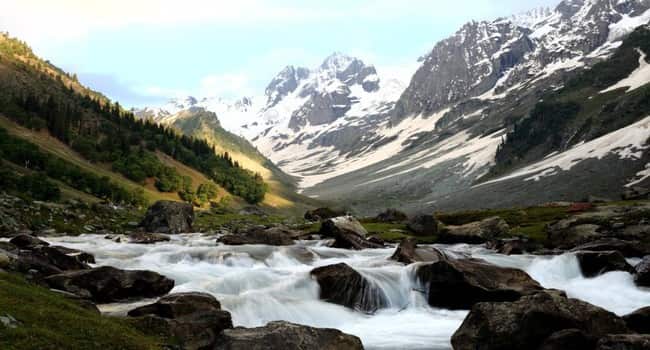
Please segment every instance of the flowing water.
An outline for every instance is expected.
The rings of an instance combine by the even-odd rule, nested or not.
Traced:
[[[416,265],[406,266],[388,260],[395,248],[356,251],[328,248],[321,242],[300,242],[293,246],[277,247],[259,245],[243,246],[216,245],[214,237],[205,237],[198,234],[172,236],[172,241],[153,245],[140,245],[114,242],[97,235],[51,238],[52,243],[86,251],[95,255],[98,265],[109,265],[126,269],[144,269],[156,271],[175,280],[176,286],[172,292],[200,291],[213,294],[220,300],[223,308],[231,312],[235,325],[248,327],[261,326],[272,320],[282,320],[318,327],[335,328],[360,337],[367,349],[450,349],[450,337],[467,315],[467,311],[452,311],[429,307],[415,275]],[[451,254],[467,254],[487,260],[498,265],[523,269],[545,287],[565,290],[569,296],[581,299],[600,306],[621,315],[650,304],[650,290],[636,287],[630,274],[623,272],[613,272],[589,279],[582,277],[576,257],[570,254],[553,257],[499,255],[478,246],[455,245],[438,247]],[[314,267],[346,262],[380,288],[389,306],[371,315],[354,311],[341,306],[320,301],[318,284],[308,275]],[[147,300],[134,304],[101,305],[102,312],[122,314],[134,306],[151,302]]]

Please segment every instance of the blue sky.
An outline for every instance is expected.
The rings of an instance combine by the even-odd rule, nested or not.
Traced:
[[[470,20],[494,19],[541,6],[555,6],[560,0],[400,0],[331,0],[327,1],[253,0],[222,1],[186,0],[0,0],[0,29],[27,41],[39,55],[69,71],[77,73],[83,82],[128,106],[138,106],[160,104],[170,97],[185,95],[238,97],[243,95],[260,94],[276,73],[289,64],[314,67],[335,50],[358,57],[377,66],[379,71],[403,72],[415,67],[417,58],[430,50],[437,41],[451,35],[464,23]]]

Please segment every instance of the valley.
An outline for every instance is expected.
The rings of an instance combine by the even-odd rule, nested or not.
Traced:
[[[445,5],[374,3],[364,7],[323,4],[212,3],[190,0],[186,3],[129,4],[129,12],[114,4],[56,4],[51,16],[76,20],[73,38],[62,24],[46,32],[45,4],[30,8],[29,31],[0,14],[0,28],[14,26],[35,44],[0,31],[0,348],[9,350],[92,349],[283,350],[515,350],[650,350],[650,0],[539,0],[548,6],[517,13],[522,3],[462,0],[463,12]],[[403,63],[403,56],[418,47],[426,36],[426,53]],[[8,5],[7,14],[33,3]]]

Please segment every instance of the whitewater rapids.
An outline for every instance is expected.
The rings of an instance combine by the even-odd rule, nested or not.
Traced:
[[[155,271],[175,280],[176,285],[172,292],[198,291],[213,294],[232,315],[234,326],[256,327],[264,325],[270,321],[281,320],[318,327],[335,328],[361,338],[366,349],[451,349],[450,339],[469,311],[453,311],[429,307],[415,275],[416,265],[404,266],[388,259],[396,248],[358,251],[329,248],[317,241],[299,242],[294,246],[278,247],[261,245],[227,246],[215,243],[215,237],[206,237],[199,234],[173,235],[171,241],[152,245],[117,243],[97,235],[49,238],[51,243],[85,251],[94,254],[98,265],[108,265],[126,269],[142,269]],[[501,266],[514,267],[524,270],[545,287],[565,290],[570,297],[578,298],[607,309],[621,316],[650,304],[650,289],[636,287],[631,274],[624,272],[611,272],[589,280],[582,276],[576,257],[572,254],[549,257],[527,255],[515,256],[503,256],[478,246],[458,245],[451,246],[435,245],[451,254],[468,254]],[[378,286],[388,298],[390,305],[371,316],[319,300],[319,286],[308,274],[313,268],[343,262],[348,264]],[[151,299],[132,304],[117,304],[99,305],[104,313],[119,315],[138,305],[150,303]]]

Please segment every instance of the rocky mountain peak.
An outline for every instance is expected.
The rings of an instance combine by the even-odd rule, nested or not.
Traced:
[[[295,91],[301,81],[307,78],[310,74],[310,70],[303,67],[295,67],[290,65],[286,67],[274,77],[265,90],[265,94],[267,97],[267,108],[271,108],[278,104],[281,100],[291,92]]]

